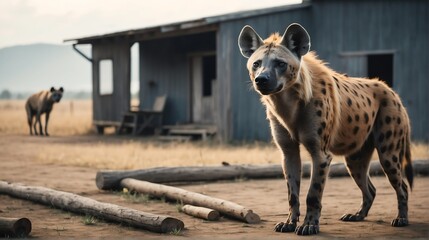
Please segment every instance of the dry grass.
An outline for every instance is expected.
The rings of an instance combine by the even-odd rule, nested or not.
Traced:
[[[133,169],[166,166],[189,166],[220,165],[223,161],[232,164],[257,164],[280,163],[281,155],[272,143],[224,144],[211,142],[203,143],[199,142],[185,143],[163,143],[144,138],[134,138],[110,136],[95,138],[91,135],[95,135],[91,126],[91,101],[63,101],[55,105],[50,117],[49,131],[52,135],[59,136],[63,139],[71,139],[71,141],[60,141],[49,144],[41,144],[37,146],[36,160],[43,163],[89,167],[101,169]],[[0,101],[0,134],[20,134],[27,135],[29,130],[26,120],[26,114],[24,108],[25,101],[18,101]],[[415,143],[412,147],[413,159],[429,159],[429,144]],[[308,153],[303,149],[302,159],[307,162],[310,158]],[[334,162],[343,162],[343,157],[334,157]],[[373,159],[378,159],[378,154],[374,154]],[[81,135],[89,135],[86,137]]]
[[[56,144],[54,149],[50,146],[42,147],[40,153],[37,157],[38,161],[45,163],[89,167],[101,169],[136,169],[156,167],[187,166],[197,166],[220,165],[223,161],[232,164],[280,164],[281,156],[279,152],[272,144],[266,143],[260,143],[233,145],[200,143],[159,143],[152,141],[139,141],[125,140],[119,143],[112,143],[100,142],[93,144],[78,143],[73,145],[67,144]],[[429,159],[429,149],[428,145],[422,144],[413,145],[413,159]],[[310,159],[308,152],[302,149],[302,157],[303,161],[309,161]],[[332,162],[343,162],[345,159],[341,156],[335,156]],[[374,152],[373,159],[378,159],[378,155]]]
[[[103,142],[92,144],[79,144],[79,151],[73,150],[74,147],[67,144],[56,144],[55,148],[49,147],[44,148],[37,157],[42,162],[99,168],[118,169],[131,169],[170,166],[196,166],[219,165],[223,162],[227,162],[231,164],[255,164],[278,163],[279,155],[278,151],[271,145],[267,144],[252,144],[235,146],[219,144],[187,143],[161,143],[145,141],[129,141],[125,140],[120,143],[109,143]]]

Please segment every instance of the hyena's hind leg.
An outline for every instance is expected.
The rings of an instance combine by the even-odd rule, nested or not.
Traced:
[[[372,133],[366,141],[362,147],[359,151],[346,157],[346,162],[348,170],[350,174],[362,192],[362,202],[359,210],[354,214],[344,214],[341,218],[341,220],[346,221],[362,221],[367,215],[371,207],[374,200],[376,194],[376,190],[369,177],[368,172],[368,168],[370,163],[371,157],[374,151],[374,141]]]
[[[30,108],[28,107],[30,106],[26,106],[27,120],[29,127],[30,135],[33,135],[32,126],[33,128],[33,120],[34,116]]]
[[[395,227],[402,227],[408,225],[408,188],[404,180],[402,172],[402,164],[404,160],[406,160],[405,169],[410,186],[412,187],[413,177],[413,172],[411,164],[410,144],[408,128],[405,124],[403,126],[404,119],[397,120],[400,118],[399,113],[396,117],[380,114],[380,118],[377,119],[378,124],[375,131],[376,141],[375,145],[378,153],[380,162],[382,167],[397,195],[398,213],[397,217],[390,223]]]

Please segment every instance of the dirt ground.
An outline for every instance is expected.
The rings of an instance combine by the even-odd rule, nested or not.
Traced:
[[[286,186],[283,179],[228,181],[187,185],[181,185],[182,188],[233,201],[251,209],[262,218],[261,224],[248,224],[224,217],[218,222],[209,222],[194,218],[178,212],[176,204],[155,200],[139,203],[134,203],[117,193],[98,190],[95,185],[95,176],[98,169],[41,164],[34,160],[38,153],[40,146],[60,141],[65,141],[76,145],[78,151],[79,144],[91,144],[104,140],[96,136],[70,137],[31,137],[24,135],[0,135],[0,180],[23,183],[29,185],[42,186],[78,194],[101,201],[112,203],[156,214],[170,215],[180,219],[185,223],[185,230],[174,234],[160,234],[99,220],[92,225],[84,224],[85,216],[82,216],[0,194],[0,217],[28,217],[32,222],[33,228],[30,237],[46,239],[55,238],[77,238],[132,239],[136,238],[155,239],[159,238],[176,239],[285,239],[303,239],[292,233],[277,233],[273,231],[275,223],[286,219],[288,210]],[[416,177],[414,189],[409,198],[409,208],[410,226],[402,228],[392,228],[389,223],[396,215],[396,196],[385,177],[374,177],[373,182],[377,189],[377,196],[367,219],[361,223],[342,222],[338,220],[343,214],[356,212],[361,200],[360,192],[350,178],[329,179],[324,193],[320,232],[316,238],[326,239],[337,238],[381,238],[385,239],[420,238],[425,239],[429,238],[429,177]],[[305,213],[305,195],[310,181],[304,178],[301,193],[301,214]]]

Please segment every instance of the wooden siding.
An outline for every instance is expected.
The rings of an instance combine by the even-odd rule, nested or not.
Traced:
[[[129,110],[130,104],[130,45],[126,42],[112,42],[108,43],[93,44],[92,48],[93,68],[93,121],[121,121],[123,113]],[[99,95],[99,61],[104,59],[111,59],[113,63],[113,93],[108,95]]]
[[[225,113],[222,123],[224,134],[227,140],[235,140],[239,141],[248,140],[256,140],[269,141],[271,137],[269,126],[266,116],[265,110],[260,101],[258,94],[254,91],[250,82],[246,65],[247,60],[241,56],[237,43],[237,39],[240,32],[244,25],[250,25],[264,38],[274,32],[283,32],[290,23],[298,22],[311,29],[310,23],[311,23],[308,13],[310,7],[306,7],[285,12],[226,22],[221,23],[219,29],[219,39],[218,50],[219,54],[218,65],[218,80],[223,82],[220,92],[224,93],[225,98],[221,100],[220,105],[224,109]]]
[[[411,119],[412,125],[412,139],[417,140],[429,141],[429,108],[427,104],[429,100],[429,51],[427,47],[429,40],[429,1],[401,1],[397,0],[387,1],[313,1],[312,13],[314,21],[313,30],[309,32],[312,37],[312,49],[316,51],[320,57],[330,63],[331,68],[341,71],[345,71],[344,66],[349,65],[341,63],[344,59],[339,55],[343,52],[349,52],[394,50],[393,83],[393,88],[401,97]],[[351,72],[360,72],[355,69]],[[356,68],[361,66],[357,64]]]
[[[191,107],[190,60],[190,55],[199,52],[216,51],[216,32],[209,32],[163,39],[144,41],[140,42],[140,92],[139,96],[140,102],[140,109],[151,108],[151,107],[156,96],[167,94],[167,100],[163,120],[164,124],[186,123],[190,121]]]

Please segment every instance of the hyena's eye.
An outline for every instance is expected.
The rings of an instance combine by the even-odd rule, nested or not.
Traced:
[[[287,63],[286,63],[282,61],[278,61],[276,62],[277,66],[277,67],[282,68],[286,67]]]
[[[259,68],[260,64],[260,63],[261,62],[257,61],[253,63],[253,68],[255,69]]]

